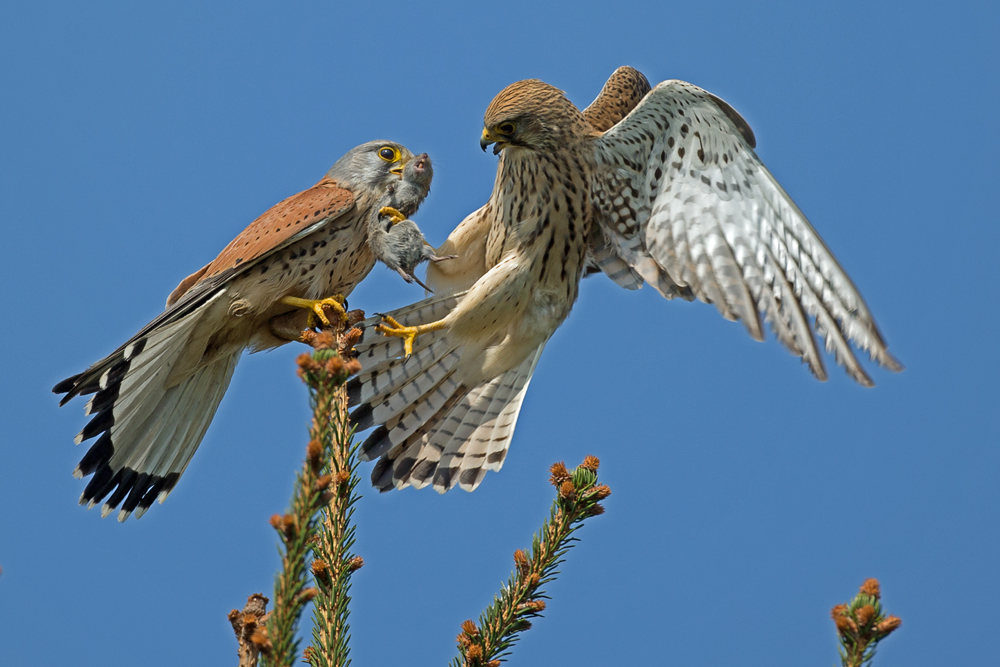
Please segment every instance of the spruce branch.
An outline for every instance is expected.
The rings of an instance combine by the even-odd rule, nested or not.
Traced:
[[[549,517],[533,538],[530,553],[518,549],[514,554],[515,568],[507,583],[480,617],[478,625],[471,620],[465,621],[457,638],[459,655],[450,664],[454,667],[497,667],[509,653],[519,634],[531,627],[530,619],[540,616],[545,607],[543,586],[554,580],[558,573],[556,569],[576,540],[572,535],[586,519],[603,513],[605,508],[599,503],[611,493],[609,486],[597,484],[598,458],[588,456],[571,474],[562,462],[552,465],[550,481],[557,490],[557,496],[552,505]]]
[[[296,636],[301,616],[306,605],[316,595],[316,588],[308,587],[307,562],[311,547],[310,543],[316,533],[318,512],[325,504],[325,486],[320,475],[324,466],[322,443],[311,439],[307,446],[305,461],[296,479],[289,511],[283,515],[274,514],[269,521],[280,537],[281,568],[275,578],[273,611],[268,615],[266,628],[273,645],[272,651],[264,656],[263,664],[269,667],[290,667],[297,661],[299,653],[299,641]]]
[[[327,332],[305,337],[316,351],[299,356],[299,374],[309,387],[313,416],[310,432],[310,443],[319,443],[322,450],[322,475],[313,485],[322,496],[322,517],[310,542],[313,558],[310,569],[316,588],[313,597],[313,640],[302,657],[314,667],[346,667],[349,663],[349,597],[351,575],[363,565],[363,560],[351,551],[355,541],[355,530],[352,521],[354,506],[358,499],[357,450],[348,418],[346,392],[343,385],[347,378],[361,369],[357,360],[343,359],[360,337],[360,329],[351,329],[336,339]],[[351,318],[358,322],[363,316],[352,310]]]
[[[881,602],[881,594],[879,582],[873,578],[865,581],[860,588],[859,592],[850,603],[835,605],[831,611],[831,616],[836,626],[840,645],[839,651],[843,667],[863,667],[870,664],[875,656],[877,644],[901,625],[901,618],[885,614]]]

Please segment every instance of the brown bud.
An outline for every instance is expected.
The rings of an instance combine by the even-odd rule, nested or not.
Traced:
[[[362,320],[359,320],[351,324],[351,328],[344,333],[341,338],[341,350],[346,353],[348,351],[363,337],[363,330],[352,325],[356,324]],[[360,312],[358,311],[350,311],[353,312]]]
[[[318,440],[314,439],[308,443],[306,453],[308,459],[311,466],[316,469],[322,465],[322,458],[324,450],[322,443]]]
[[[600,464],[600,462],[598,458],[594,456],[588,455],[580,466],[595,473],[597,472]]]
[[[868,626],[875,616],[875,608],[871,605],[865,605],[858,609],[857,610],[855,616],[860,627],[864,627]]]
[[[348,326],[352,327],[356,324],[366,319],[364,310],[356,309],[347,312],[348,321]]]
[[[845,604],[838,604],[831,609],[831,618],[835,619],[839,616],[845,616],[848,610],[848,606]]]
[[[471,641],[467,635],[463,632],[457,635],[456,639],[460,646],[464,648],[468,648],[471,644]]]
[[[520,605],[519,610],[523,612],[542,612],[546,607],[544,600],[530,600]]]
[[[333,479],[331,475],[327,474],[319,478],[315,483],[315,491],[320,492],[325,491],[330,485]]]
[[[563,462],[554,463],[550,468],[550,483],[558,488],[566,481],[570,480],[570,475]]]
[[[364,561],[362,557],[358,556],[354,556],[349,562],[348,567],[349,571],[352,572],[356,571],[364,566]]]
[[[326,576],[329,570],[329,568],[326,562],[320,559],[314,559],[311,565],[311,570],[313,575],[318,578],[321,578]]]
[[[495,660],[492,660],[487,663],[487,667],[500,667],[501,663],[501,661],[497,659],[493,659]]]
[[[281,519],[281,529],[286,535],[290,536],[294,532],[295,526],[295,518],[290,514],[286,513]]]
[[[559,495],[563,498],[572,502],[576,499],[576,490],[571,480],[567,480],[562,483],[559,488]]]
[[[303,655],[303,661],[305,662],[312,663],[314,659],[314,650],[312,646],[304,648]]]
[[[834,619],[836,626],[840,634],[844,635],[849,633],[856,635],[858,631],[857,625],[855,623],[852,619],[846,616],[836,616]]]
[[[475,636],[479,634],[479,631],[474,621],[470,620],[465,620],[461,625],[463,632],[470,636]]]
[[[314,599],[318,594],[318,589],[312,587],[303,589],[301,596],[304,602],[308,602]]]
[[[890,615],[882,621],[877,624],[873,629],[875,633],[881,637],[883,637],[889,634],[901,626],[901,619],[898,617]]]
[[[272,649],[272,644],[269,638],[265,627],[257,627],[253,632],[249,640],[261,651],[267,653]]]
[[[333,483],[339,486],[349,481],[351,475],[349,471],[345,470],[337,471],[333,477]]]
[[[600,503],[595,503],[592,507],[587,510],[587,516],[597,516],[601,515],[605,513],[605,508]]]
[[[598,500],[602,500],[608,497],[611,493],[611,488],[604,484],[594,486],[591,492],[592,496]]]
[[[540,583],[540,577],[539,573],[535,572],[530,575],[528,582],[529,586],[533,589],[538,587]]]
[[[523,550],[517,549],[514,553],[514,558],[517,569],[520,574],[523,575],[527,574],[530,570],[530,562]]]
[[[273,514],[269,520],[270,525],[276,530],[283,530],[282,516],[278,514]]]
[[[355,375],[361,371],[362,367],[360,362],[356,359],[351,359],[344,364],[344,369],[349,376]]]
[[[345,364],[343,358],[338,355],[327,360],[325,366],[325,371],[330,375],[336,377],[340,376],[343,372]]]
[[[313,359],[311,353],[305,352],[296,357],[296,362],[302,372],[312,372],[316,370],[318,366]]]
[[[468,662],[474,664],[480,662],[483,656],[482,648],[478,645],[472,645],[467,649],[466,654],[466,658]]]
[[[860,586],[860,593],[872,596],[877,599],[880,599],[880,586],[878,580],[873,578],[869,578]]]
[[[335,340],[333,334],[326,330],[314,334],[309,342],[312,347],[317,350],[332,349],[335,345]],[[325,311],[326,306],[324,306]]]

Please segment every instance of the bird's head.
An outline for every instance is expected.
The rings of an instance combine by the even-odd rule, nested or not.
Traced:
[[[380,192],[390,184],[399,182],[404,176],[404,171],[415,156],[406,148],[397,142],[378,140],[365,143],[350,150],[334,164],[326,176],[336,180],[346,187],[357,192],[364,190],[374,190]],[[411,173],[415,173],[411,167]]]
[[[539,151],[552,151],[580,139],[588,133],[589,127],[578,109],[567,99],[562,91],[539,80],[533,79],[516,82],[508,86],[497,95],[486,110],[480,145],[484,151],[492,143],[494,155],[509,147],[521,147]]]

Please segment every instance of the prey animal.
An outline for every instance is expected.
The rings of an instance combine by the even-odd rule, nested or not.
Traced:
[[[375,256],[389,268],[395,271],[408,283],[415,282],[426,290],[431,291],[414,274],[416,267],[424,261],[438,262],[455,258],[455,255],[437,256],[433,247],[428,244],[416,223],[408,218],[427,195],[433,173],[429,157],[423,155],[404,166],[403,179],[398,183],[390,183],[382,199],[373,209],[368,227],[369,242]]]
[[[109,356],[55,386],[54,393],[65,394],[60,405],[79,395],[92,395],[85,410],[92,418],[75,439],[77,443],[96,438],[73,473],[78,478],[93,474],[79,501],[90,508],[103,500],[102,517],[119,508],[118,519],[122,522],[132,513],[140,517],[157,498],[161,503],[175,486],[200,443],[220,403],[243,351],[271,349],[295,339],[302,327],[287,326],[301,312],[329,324],[327,307],[343,317],[343,300],[372,269],[377,258],[400,264],[393,250],[371,242],[369,225],[390,190],[407,193],[397,204],[406,215],[414,214],[429,190],[432,173],[426,154],[415,156],[400,143],[374,140],[347,151],[317,184],[275,205],[254,221],[211,262],[182,281],[167,299],[167,309]]]

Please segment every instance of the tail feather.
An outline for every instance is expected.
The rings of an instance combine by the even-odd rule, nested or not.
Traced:
[[[378,319],[367,320],[364,340],[357,345],[363,371],[347,385],[349,405],[356,406],[350,417],[360,431],[380,424],[360,446],[362,460],[379,459],[372,471],[372,484],[381,491],[409,486],[420,488],[430,485],[441,494],[457,485],[468,491],[476,489],[488,470],[501,469],[528,384],[543,348],[544,342],[516,367],[494,378],[469,386],[462,383],[460,366],[463,348],[446,329],[418,336],[412,356],[403,359],[402,340],[374,333]],[[420,324],[442,319],[455,307],[464,293],[427,299],[389,314],[404,325]]]
[[[422,488],[430,484],[441,494],[457,485],[468,492],[474,490],[482,480],[487,470],[499,470],[505,458],[525,391],[543,346],[539,346],[538,350],[516,368],[471,389],[455,383],[454,388],[423,398],[397,419],[376,430],[362,446],[367,458],[381,457],[372,472],[372,484],[382,491],[409,486]]]
[[[94,416],[77,437],[77,442],[98,437],[74,471],[75,478],[93,475],[80,497],[80,504],[92,507],[104,500],[101,513],[105,517],[119,507],[118,518],[122,522],[131,514],[141,516],[158,497],[162,502],[179,479],[204,435],[227,388],[241,352],[225,353],[199,367],[192,368],[189,376],[167,386],[170,373],[184,354],[199,354],[191,346],[205,343],[191,339],[206,309],[196,308],[177,316],[161,318],[156,326],[150,326],[114,353],[86,371],[57,385],[54,390],[68,393],[66,397],[94,393],[85,410]]]

